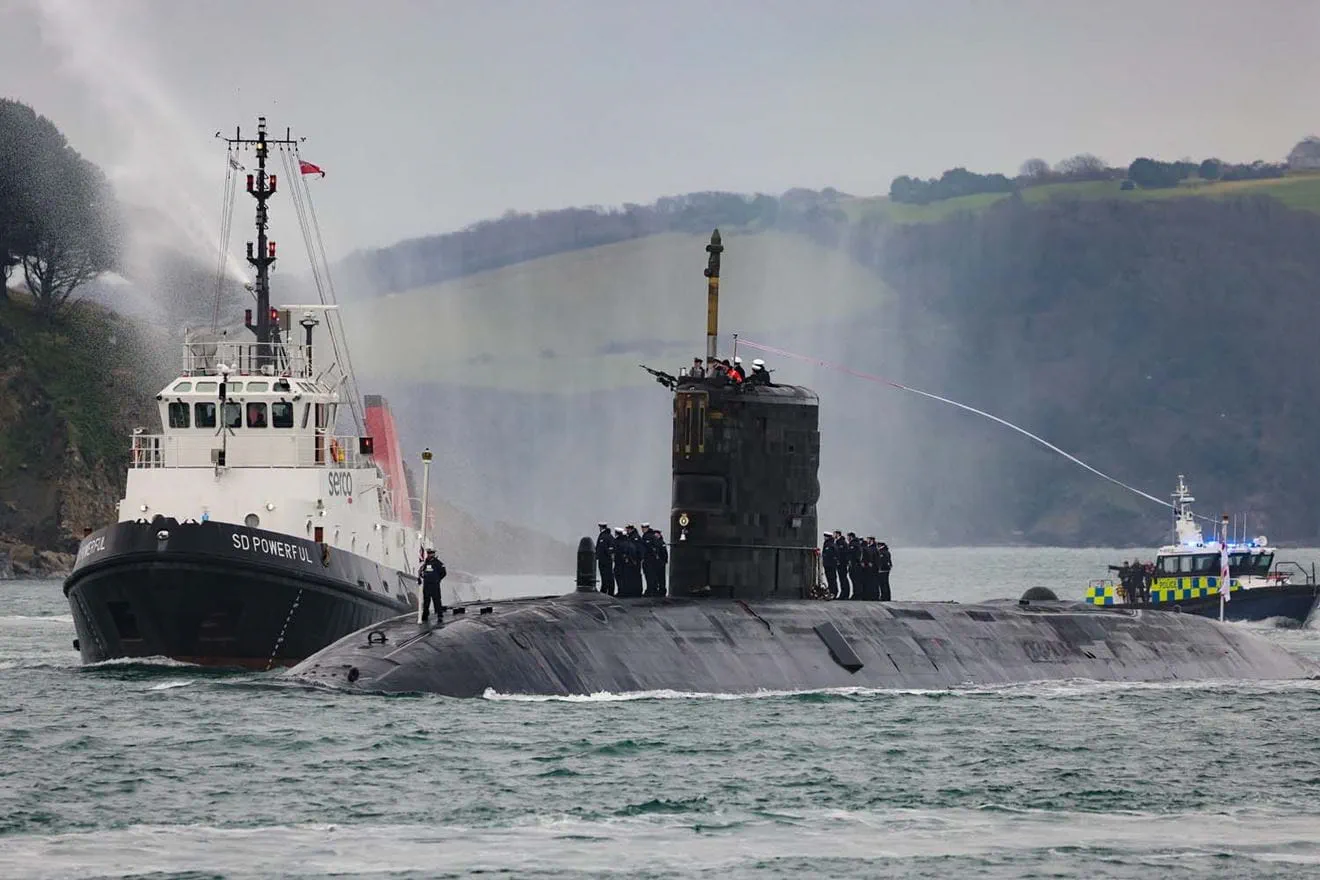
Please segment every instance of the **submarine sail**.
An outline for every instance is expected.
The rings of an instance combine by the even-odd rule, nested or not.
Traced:
[[[646,368],[673,393],[673,434],[669,596],[617,597],[595,592],[590,571],[591,539],[582,539],[578,591],[566,595],[452,608],[436,626],[420,626],[410,615],[365,628],[316,653],[287,673],[300,682],[372,692],[428,692],[469,698],[487,693],[561,695],[662,690],[697,693],[748,693],[763,690],[813,690],[842,687],[941,688],[1074,678],[1125,681],[1208,679],[1296,679],[1320,675],[1320,667],[1254,633],[1185,614],[1057,601],[1051,593],[983,603],[826,601],[818,587],[819,399],[809,388],[773,382],[762,364],[746,375],[716,359],[719,267],[723,244],[716,230],[709,243],[707,361],[680,375]]]

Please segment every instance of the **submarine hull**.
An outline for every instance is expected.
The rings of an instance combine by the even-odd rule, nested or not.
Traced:
[[[373,692],[427,692],[465,698],[486,694],[577,695],[665,690],[698,693],[814,690],[846,687],[935,689],[1061,679],[1160,681],[1188,679],[1298,679],[1320,675],[1320,665],[1278,647],[1255,633],[1195,616],[1141,609],[1099,608],[1081,603],[852,603],[664,598],[619,599],[595,593],[579,593],[557,598],[499,603],[452,617],[430,629],[402,617],[358,631],[308,658],[286,674],[304,683]]]

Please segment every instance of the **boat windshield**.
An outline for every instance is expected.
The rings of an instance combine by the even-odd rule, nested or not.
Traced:
[[[1218,573],[1220,560],[1218,554],[1207,554],[1203,553],[1195,554],[1188,553],[1174,555],[1160,556],[1157,561],[1157,575],[1169,576],[1209,575]]]
[[[1160,556],[1157,561],[1157,576],[1186,576],[1219,575],[1220,557],[1218,553],[1186,553]],[[1264,577],[1268,575],[1273,563],[1274,553],[1266,551],[1238,551],[1230,553],[1230,572],[1233,577]]]
[[[1254,551],[1256,552],[1235,552],[1230,554],[1230,568],[1232,576],[1241,577],[1245,576],[1264,577],[1268,575],[1273,562],[1274,553],[1270,552]]]

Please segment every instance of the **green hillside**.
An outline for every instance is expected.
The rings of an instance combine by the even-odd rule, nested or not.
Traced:
[[[650,383],[638,362],[673,372],[704,351],[706,285],[704,236],[671,233],[546,257],[344,307],[355,360],[364,381],[429,381],[527,391],[584,391]],[[753,337],[790,326],[841,319],[861,308],[874,307],[887,294],[876,276],[838,250],[822,247],[799,235],[768,232],[744,235],[726,234],[721,289],[721,334],[724,347],[734,332]]]
[[[1058,198],[1092,200],[1114,200],[1120,202],[1173,199],[1192,196],[1217,198],[1252,195],[1274,197],[1289,207],[1320,213],[1320,173],[1293,173],[1283,178],[1213,182],[1196,179],[1185,181],[1179,187],[1121,190],[1118,181],[1097,181],[1041,184],[1020,189],[1021,199],[1028,203],[1042,203]],[[937,222],[960,212],[978,212],[995,203],[1013,197],[1007,193],[984,193],[936,201],[926,205],[896,203],[885,197],[861,197],[840,202],[841,207],[852,221],[881,219],[900,224]]]

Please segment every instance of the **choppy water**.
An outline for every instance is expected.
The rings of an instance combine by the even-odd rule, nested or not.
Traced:
[[[1069,682],[945,692],[864,692],[724,698],[675,695],[600,696],[576,700],[353,697],[290,687],[273,674],[217,673],[177,664],[109,664],[81,670],[71,646],[72,625],[57,582],[0,582],[0,877],[433,877],[479,873],[524,877],[1133,877],[1320,877],[1320,683],[1123,685]],[[1123,551],[1021,550],[911,551],[898,551],[894,590],[903,597],[968,599],[1012,595],[1038,583],[1072,595]],[[1320,631],[1261,629],[1267,637],[1320,657]],[[566,589],[567,579],[546,579],[547,592]],[[1286,554],[1310,563],[1320,550]],[[526,580],[496,587],[527,589]]]

